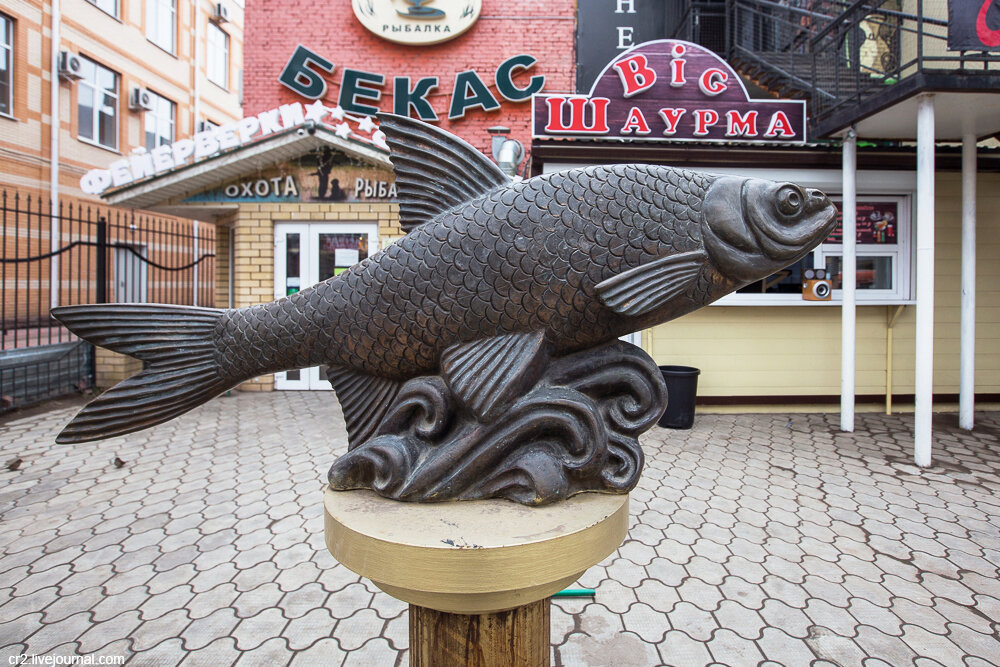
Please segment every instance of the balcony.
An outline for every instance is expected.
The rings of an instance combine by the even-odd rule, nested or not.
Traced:
[[[719,51],[750,82],[771,95],[809,100],[809,136],[817,139],[840,134],[851,126],[856,126],[860,137],[902,139],[915,137],[916,96],[927,91],[937,95],[939,139],[956,139],[969,130],[981,138],[1000,131],[1000,52],[948,50],[948,9],[946,0],[861,0],[852,3],[833,0],[803,0],[791,3],[768,0],[728,0],[724,2],[691,2],[672,33],[675,37],[692,40]]]

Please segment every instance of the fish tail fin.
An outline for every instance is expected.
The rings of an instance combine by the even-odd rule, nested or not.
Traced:
[[[131,433],[166,421],[198,406],[237,383],[224,375],[216,359],[216,328],[223,311],[216,309],[156,304],[102,304],[65,306],[51,309],[52,315],[80,338],[99,346],[128,355],[146,362],[144,370],[111,388],[84,407],[56,438],[57,443],[77,443]]]

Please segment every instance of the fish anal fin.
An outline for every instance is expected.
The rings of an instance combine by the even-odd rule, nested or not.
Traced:
[[[596,285],[597,293],[604,304],[616,312],[631,316],[642,315],[652,311],[684,292],[697,277],[704,266],[707,256],[701,250],[667,256],[642,265],[607,279]]]
[[[455,345],[445,350],[441,360],[442,374],[452,390],[473,413],[480,422],[488,423],[535,384],[544,370],[551,352],[542,332],[503,335]]]
[[[368,374],[352,369],[340,366],[329,366],[326,373],[340,403],[345,418],[348,434],[349,449],[353,449],[366,441],[373,435],[397,396],[402,385],[400,381]]]
[[[461,139],[432,125],[403,116],[382,112],[377,115],[380,123],[379,129],[385,134],[395,174],[400,212],[400,226],[407,232],[435,218],[441,213],[511,182],[511,178],[481,152]]]

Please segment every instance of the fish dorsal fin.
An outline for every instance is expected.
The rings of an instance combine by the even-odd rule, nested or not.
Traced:
[[[641,315],[651,311],[683,292],[694,281],[705,264],[706,255],[700,250],[665,257],[629,270],[603,281],[595,287],[603,303],[616,312],[627,315]]]
[[[441,360],[442,374],[453,391],[481,422],[488,422],[497,416],[500,412],[537,382],[546,365],[550,350],[542,332],[504,335],[455,345],[445,350]]]
[[[399,392],[402,383],[395,380],[376,376],[339,366],[329,366],[327,370],[327,377],[334,389],[344,414],[348,433],[349,449],[353,449],[369,439],[376,431]]]
[[[441,213],[500,186],[510,183],[511,179],[480,151],[461,139],[432,125],[410,118],[388,113],[379,113],[380,130],[385,134],[396,177],[401,227],[407,232],[433,219]]]

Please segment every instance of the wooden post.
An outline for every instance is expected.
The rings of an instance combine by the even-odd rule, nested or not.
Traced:
[[[547,667],[550,663],[550,599],[546,598],[511,610],[476,615],[454,614],[411,604],[409,608],[410,667],[437,667],[443,665],[458,667]]]
[[[414,667],[548,667],[550,658],[550,597],[574,583],[589,568],[613,553],[626,537],[628,525],[628,495],[584,493],[551,505],[531,508],[502,500],[485,500],[444,503],[407,503],[382,498],[370,491],[327,491],[324,499],[326,544],[332,555],[344,566],[367,578],[386,593],[409,604],[410,664]]]

